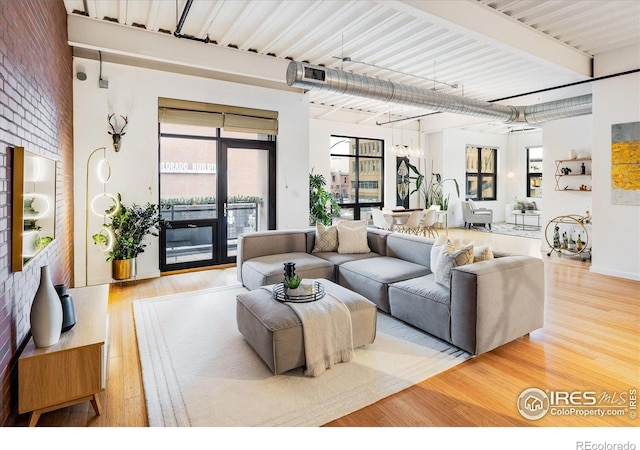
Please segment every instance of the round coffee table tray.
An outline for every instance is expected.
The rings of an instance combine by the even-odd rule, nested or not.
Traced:
[[[313,293],[298,295],[288,295],[284,286],[282,283],[276,284],[273,288],[273,298],[278,301],[282,302],[303,303],[311,302],[319,300],[325,296],[325,289],[322,283],[315,281],[313,287]]]

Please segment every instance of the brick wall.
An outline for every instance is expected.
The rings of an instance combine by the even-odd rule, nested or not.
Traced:
[[[0,0],[0,424],[11,426],[17,415],[17,358],[29,335],[29,311],[39,282],[41,265],[49,265],[54,282],[72,285],[73,244],[73,202],[72,51],[67,43],[66,12],[62,1],[20,0]],[[20,272],[11,272],[11,236],[12,192],[11,156],[13,146],[21,146],[32,152],[57,161],[56,188],[56,239]]]

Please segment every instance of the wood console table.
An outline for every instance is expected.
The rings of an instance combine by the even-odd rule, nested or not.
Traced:
[[[70,330],[62,334],[58,343],[48,347],[36,348],[32,337],[18,360],[18,375],[19,391],[18,408],[20,414],[31,412],[29,426],[35,426],[42,414],[89,400],[98,416],[103,412],[97,394],[105,389],[107,369],[108,303],[109,285],[100,285],[67,290],[73,298],[76,315],[76,325]]]

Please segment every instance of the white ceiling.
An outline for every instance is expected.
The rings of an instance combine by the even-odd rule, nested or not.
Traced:
[[[180,34],[211,42],[201,44],[267,55],[283,61],[291,59],[332,67],[481,100],[490,101],[586,80],[591,77],[591,59],[599,53],[640,43],[640,1],[634,0],[449,0],[431,1],[315,0],[194,0]],[[68,13],[145,29],[149,32],[173,35],[187,0],[64,0]],[[339,110],[356,110],[371,118],[421,115],[431,112],[425,109],[383,103],[365,99],[311,91],[310,100],[325,109],[325,117]],[[108,61],[110,43],[86,48],[99,49]],[[286,88],[285,72],[282,72],[282,88]],[[174,37],[185,44],[194,40]]]

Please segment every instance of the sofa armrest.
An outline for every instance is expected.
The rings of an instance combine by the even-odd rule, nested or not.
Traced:
[[[453,344],[475,355],[483,353],[516,339],[542,327],[544,320],[544,265],[541,259],[528,256],[518,255],[501,257],[468,265],[457,267],[452,270],[451,291],[451,335]]]
[[[307,253],[307,238],[305,230],[272,230],[245,234],[238,235],[236,264],[237,266],[237,277],[238,281],[242,282],[242,266],[243,262],[257,257],[277,254],[298,252]]]

